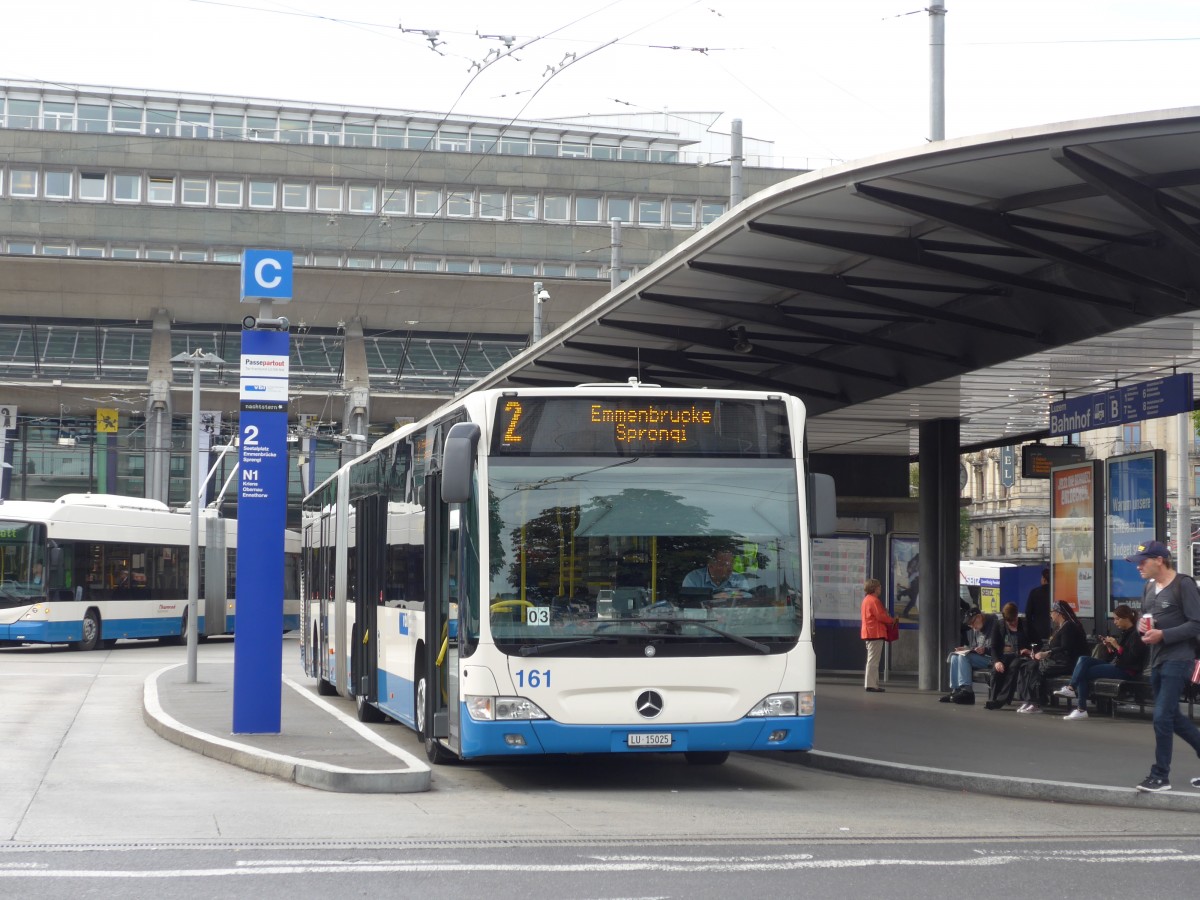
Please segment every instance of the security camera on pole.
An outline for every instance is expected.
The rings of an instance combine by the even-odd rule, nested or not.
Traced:
[[[533,326],[532,343],[536,344],[542,337],[542,304],[549,302],[551,298],[549,292],[544,289],[543,282],[538,281],[533,283]]]
[[[7,462],[7,431],[17,428],[17,406],[0,405],[0,504],[7,498],[8,473],[12,466]]]
[[[272,315],[272,302],[286,302],[292,298],[293,255],[288,251],[245,250],[242,263],[241,302],[259,301],[259,315],[244,317],[241,350],[240,381],[238,535],[233,707],[233,733],[280,733],[283,612],[284,544],[288,479],[288,446],[287,442],[289,349],[288,319]]]

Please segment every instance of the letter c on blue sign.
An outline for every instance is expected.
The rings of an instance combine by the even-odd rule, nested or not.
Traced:
[[[290,251],[274,250],[246,249],[243,253],[241,277],[241,300],[245,301],[255,299],[286,300],[292,298],[293,276],[293,255]]]
[[[283,279],[279,273],[283,270],[277,259],[265,258],[258,261],[254,268],[254,277],[256,282],[263,288],[269,290],[278,287]],[[269,268],[275,272],[275,276],[269,279],[265,277],[265,270]]]

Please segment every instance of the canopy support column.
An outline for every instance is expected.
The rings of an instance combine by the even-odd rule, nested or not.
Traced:
[[[929,691],[948,689],[948,668],[943,662],[958,641],[960,620],[958,594],[959,544],[959,466],[960,422],[954,418],[922,422],[919,432],[919,535],[920,559],[918,688]]]

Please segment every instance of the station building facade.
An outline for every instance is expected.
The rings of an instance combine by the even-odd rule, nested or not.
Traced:
[[[244,249],[291,250],[296,264],[295,296],[285,311],[291,323],[291,419],[298,465],[292,467],[293,497],[397,423],[431,410],[530,344],[536,281],[548,292],[543,331],[548,332],[721,216],[729,208],[729,146],[702,146],[656,117],[640,128],[623,118],[527,121],[351,106],[8,80],[0,82],[0,404],[17,410],[16,428],[5,435],[10,498],[44,499],[83,489],[185,502],[192,368],[171,358],[201,348],[226,362],[200,368],[206,441],[217,447],[236,432],[240,322],[248,310],[238,304],[238,269]],[[772,166],[763,146],[750,144],[741,178],[746,196],[803,171]],[[218,484],[234,457],[216,463]]]

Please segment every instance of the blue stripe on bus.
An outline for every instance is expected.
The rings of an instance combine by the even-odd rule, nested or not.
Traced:
[[[7,625],[0,624],[0,642],[57,643],[72,643],[82,640],[82,624],[81,620],[67,621],[21,621]],[[142,639],[175,636],[179,634],[179,619],[155,617],[131,619],[103,619],[101,625],[101,637],[105,640],[128,639]],[[299,629],[299,614],[283,616],[283,627],[285,631]],[[223,634],[234,634],[235,616],[229,614]],[[205,633],[205,618],[202,614],[198,618],[200,635]]]
[[[746,718],[730,723],[619,726],[603,725],[566,725],[552,721],[477,722],[468,717],[465,704],[461,708],[462,758],[523,755],[593,753],[627,753],[695,751],[810,750],[813,744],[813,716],[758,718]],[[672,734],[671,748],[628,748],[627,739],[631,732]],[[525,739],[525,746],[513,746],[506,742],[505,735],[519,735]],[[787,731],[784,740],[768,741],[773,731]]]
[[[388,715],[415,730],[416,726],[415,711],[415,687],[413,681],[380,669],[378,683],[378,701],[376,705]]]
[[[43,643],[61,643],[77,641],[82,638],[82,624],[78,621],[49,622],[45,621],[31,621],[29,622],[19,622],[9,625],[0,625],[0,641]]]
[[[37,621],[19,622],[8,625],[0,625],[0,641],[10,641],[36,643],[70,643],[82,640],[83,634],[82,621]],[[165,637],[178,635],[179,623],[178,619],[146,618],[142,619],[106,619],[101,622],[101,638],[105,640]],[[203,631],[203,617],[200,622]]]

